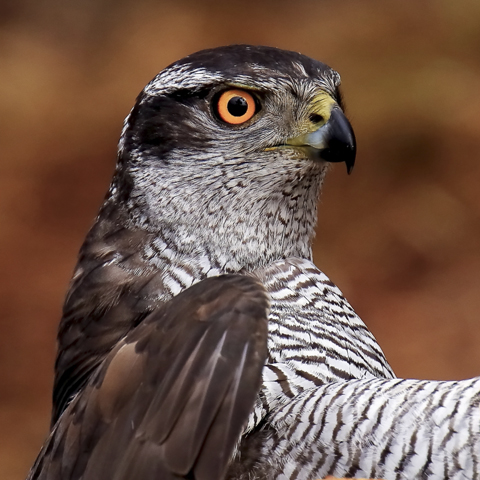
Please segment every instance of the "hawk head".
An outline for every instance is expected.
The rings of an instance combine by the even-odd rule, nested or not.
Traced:
[[[167,67],[146,86],[126,120],[119,146],[119,159],[116,173],[107,201],[126,208],[129,223],[149,231],[171,231],[172,241],[180,247],[191,251],[201,244],[218,253],[229,271],[266,264],[278,257],[297,256],[308,258],[317,215],[316,206],[323,177],[329,162],[346,162],[348,172],[352,169],[355,157],[355,136],[343,112],[338,73],[322,63],[297,53],[266,47],[235,45],[197,52]]]

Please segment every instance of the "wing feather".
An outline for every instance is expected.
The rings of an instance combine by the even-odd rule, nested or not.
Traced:
[[[84,390],[80,392],[61,416],[30,474],[29,479],[56,480],[138,479],[142,480],[190,478],[201,480],[222,479],[252,407],[261,384],[262,369],[267,356],[268,297],[262,285],[250,276],[227,275],[204,280],[183,292],[152,313],[138,326],[121,340],[92,376]]]

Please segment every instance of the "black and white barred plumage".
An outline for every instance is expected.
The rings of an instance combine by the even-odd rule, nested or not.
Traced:
[[[83,246],[65,306],[60,328],[53,402],[52,433],[29,476],[33,479],[244,479],[311,480],[329,475],[397,479],[477,478],[480,474],[480,380],[441,382],[395,379],[379,345],[334,284],[312,264],[311,247],[317,216],[317,202],[328,161],[345,161],[351,169],[356,141],[342,110],[338,74],[325,65],[298,54],[265,47],[234,46],[200,52],[169,66],[144,88],[126,121],[120,142],[117,168],[105,203]],[[217,107],[222,92],[238,88],[255,98],[255,115],[236,126],[219,118]]]

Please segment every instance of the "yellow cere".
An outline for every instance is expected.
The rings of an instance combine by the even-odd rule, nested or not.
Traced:
[[[324,121],[316,125],[312,125],[311,128],[312,131],[318,129],[318,127],[324,124],[329,120],[333,106],[337,104],[335,101],[330,95],[325,92],[319,92],[314,98],[309,109],[309,114],[317,114],[323,117]]]

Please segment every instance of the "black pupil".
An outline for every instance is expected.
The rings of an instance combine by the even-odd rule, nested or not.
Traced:
[[[243,97],[239,96],[235,96],[228,101],[227,107],[228,111],[232,116],[239,117],[243,116],[247,112],[248,108],[248,103]]]

